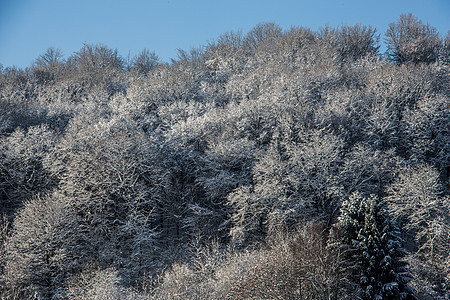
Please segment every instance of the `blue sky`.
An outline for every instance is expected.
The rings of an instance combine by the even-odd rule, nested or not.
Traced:
[[[425,23],[430,23],[444,36],[450,29],[450,0],[379,0],[375,1],[355,0],[313,0],[309,1],[279,0],[273,1],[255,0],[146,0],[0,0],[0,63],[5,67],[14,66],[25,68],[50,47],[60,48],[66,57],[81,49],[84,43],[100,43],[117,50],[124,57],[135,55],[144,48],[154,51],[165,62],[177,56],[177,49],[187,50],[203,45],[216,38],[222,33],[232,30],[242,30],[246,32],[260,22],[275,22],[285,30],[293,26],[303,26],[316,30],[325,25],[338,26],[346,24],[353,25],[357,23],[375,26],[382,37],[389,23],[396,21],[401,13],[412,13]]]

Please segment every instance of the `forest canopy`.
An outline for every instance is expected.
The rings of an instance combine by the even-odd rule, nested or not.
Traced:
[[[434,27],[407,13],[389,25],[385,34],[368,25],[326,26],[317,31],[297,26],[285,31],[275,23],[260,23],[248,32],[227,32],[202,47],[180,51],[177,58],[166,64],[153,52],[144,48],[136,57],[125,59],[116,50],[101,44],[87,44],[66,59],[59,49],[50,48],[24,70],[12,67],[0,68],[0,299],[433,299],[447,299],[450,295],[450,32],[443,37]],[[386,44],[387,53],[379,53],[382,41]]]

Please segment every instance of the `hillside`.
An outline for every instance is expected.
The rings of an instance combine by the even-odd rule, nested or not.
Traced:
[[[431,25],[423,24],[412,15],[401,15],[382,36],[371,26],[358,25],[335,28],[325,27],[316,32],[300,26],[284,31],[274,23],[259,23],[248,33],[228,32],[200,48],[182,52],[170,63],[162,63],[156,54],[147,50],[127,61],[108,46],[87,44],[66,60],[57,49],[50,48],[27,69],[2,68],[0,75],[0,204],[0,299],[263,299],[376,299],[447,299],[450,294],[450,34],[443,39]],[[379,53],[380,41],[386,44],[387,53]]]

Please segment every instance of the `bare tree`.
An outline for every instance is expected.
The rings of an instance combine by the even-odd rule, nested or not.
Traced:
[[[131,70],[137,73],[138,74],[145,75],[152,69],[160,64],[161,62],[158,56],[157,56],[155,52],[151,52],[147,49],[144,49],[137,55],[132,59],[131,64]]]
[[[376,29],[370,26],[366,26],[359,24],[352,26],[345,25],[340,28],[340,50],[341,54],[344,58],[357,59],[363,57],[367,55],[376,55],[379,48],[378,41],[379,43],[379,34],[377,34]]]
[[[31,298],[50,299],[54,297],[64,297],[64,288],[66,280],[80,269],[90,255],[84,235],[80,229],[77,216],[64,199],[57,194],[50,196],[36,196],[26,202],[15,218],[12,231],[6,242],[5,254],[2,263],[5,269],[2,277],[5,288],[3,296],[7,299]]]
[[[416,63],[421,62],[429,63],[437,61],[442,42],[435,28],[428,24],[424,24],[410,13],[406,15],[402,14],[396,23],[390,23],[385,35],[385,41],[387,45],[387,54],[390,60],[399,63],[412,62]]]
[[[450,30],[446,35],[444,40],[444,44],[441,50],[440,56],[440,60],[445,64],[448,66],[449,64],[450,66]]]
[[[402,223],[407,243],[413,252],[409,258],[414,274],[413,284],[420,294],[436,298],[447,293],[446,284],[450,275],[450,262],[448,258],[450,254],[450,222],[449,218],[450,208],[450,198],[444,193],[444,189],[440,183],[438,170],[428,165],[419,164],[405,167],[399,170],[398,176],[388,189],[389,195],[386,199],[390,209],[394,216]]]
[[[52,47],[47,49],[45,53],[41,55],[35,60],[34,65],[36,67],[39,69],[46,71],[53,71],[59,67],[63,61],[63,54],[61,50]]]
[[[282,30],[279,26],[274,23],[260,23],[251,30],[248,33],[245,39],[244,43],[245,47],[250,53],[254,52],[257,48],[261,47],[266,47],[265,49],[267,50],[273,47],[273,46],[282,35]]]

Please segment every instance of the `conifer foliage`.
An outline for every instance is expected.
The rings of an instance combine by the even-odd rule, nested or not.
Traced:
[[[400,230],[387,213],[379,199],[373,195],[365,197],[358,193],[354,193],[347,200],[342,203],[341,215],[339,221],[344,233],[343,243],[348,245],[348,252],[353,263],[355,279],[361,286],[363,293],[363,299],[411,299],[412,291],[408,284],[412,280],[407,268],[407,264],[403,259],[406,253],[402,247],[402,241],[400,237]]]

